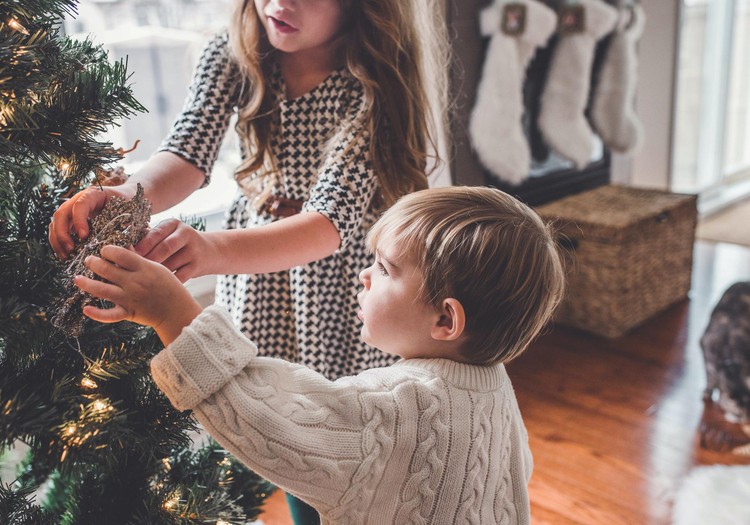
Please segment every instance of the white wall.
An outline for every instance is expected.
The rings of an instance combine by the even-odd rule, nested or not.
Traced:
[[[630,158],[619,155],[613,155],[612,177],[614,182],[629,184],[633,186],[668,189],[670,180],[674,110],[674,96],[676,88],[676,76],[679,26],[680,0],[642,0],[641,4],[646,12],[646,25],[639,47],[639,82],[637,94],[636,109],[644,125],[645,139],[641,148]]]

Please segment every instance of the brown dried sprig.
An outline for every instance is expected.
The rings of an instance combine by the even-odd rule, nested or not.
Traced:
[[[65,292],[55,315],[52,320],[53,325],[71,337],[77,337],[82,330],[85,318],[82,312],[84,306],[93,304],[97,299],[73,285],[73,276],[80,275],[97,279],[99,278],[84,265],[85,259],[90,255],[99,256],[101,248],[108,244],[126,247],[137,244],[147,232],[151,214],[151,204],[144,196],[143,187],[138,183],[136,195],[130,200],[115,196],[111,197],[98,215],[89,221],[90,233],[86,240],[77,242],[64,269],[65,279],[63,284]]]

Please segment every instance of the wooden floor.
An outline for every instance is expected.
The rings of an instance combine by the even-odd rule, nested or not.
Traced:
[[[698,447],[696,430],[702,415],[703,362],[698,343],[714,304],[732,282],[750,279],[750,249],[734,245],[697,242],[695,256],[691,297],[623,337],[610,341],[570,330],[556,329],[539,339],[532,348],[508,367],[530,437],[535,466],[530,488],[533,525],[669,525],[671,506],[680,483],[693,466],[712,464],[750,464],[750,458],[708,452]],[[281,492],[274,495],[261,519],[265,525],[291,525]]]

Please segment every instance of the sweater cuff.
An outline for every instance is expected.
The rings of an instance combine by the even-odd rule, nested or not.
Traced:
[[[156,385],[164,392],[175,407],[179,410],[193,409],[196,405],[223,387],[227,382],[241,371],[257,354],[257,347],[235,328],[227,312],[216,305],[207,308],[192,321],[170,345],[154,357],[151,362],[151,372]]]

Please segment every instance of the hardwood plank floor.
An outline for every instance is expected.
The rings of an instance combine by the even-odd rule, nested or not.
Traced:
[[[735,245],[696,242],[692,289],[689,298],[621,338],[610,340],[559,327],[539,339],[525,354],[508,366],[530,436],[535,465],[531,482],[532,522],[536,525],[669,525],[673,500],[682,480],[693,466],[713,464],[750,464],[750,458],[704,451],[697,444],[697,429],[703,410],[701,396],[705,382],[702,356],[698,344],[712,309],[725,289],[738,280],[750,280],[750,249]],[[265,525],[292,525],[281,492],[274,495],[261,519]]]

